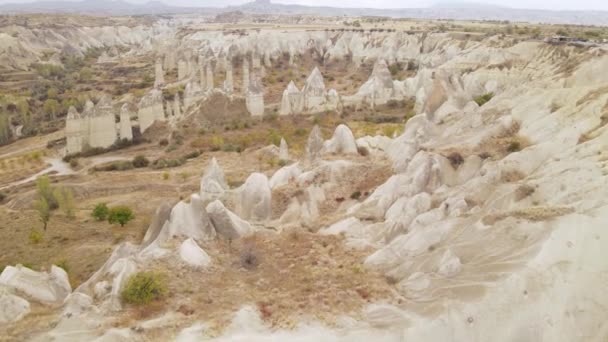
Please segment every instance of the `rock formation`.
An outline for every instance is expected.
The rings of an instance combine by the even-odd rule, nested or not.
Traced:
[[[396,98],[396,92],[392,77],[385,60],[381,59],[376,62],[376,63],[369,79],[358,91],[356,95],[359,99],[358,100],[372,105],[372,106],[385,104],[390,100]]]
[[[68,279],[67,273],[62,269],[53,265],[48,273],[34,271],[26,267],[20,266],[15,267],[7,266],[0,275],[0,285],[6,286],[22,293],[28,298],[42,303],[51,304],[60,304],[71,292],[71,286]]]
[[[217,200],[210,203],[206,208],[210,218],[217,233],[221,238],[233,240],[253,234],[253,229],[247,221],[243,220],[235,214],[226,208],[224,206],[221,201]]]
[[[264,92],[262,83],[261,79],[257,73],[254,73],[251,77],[248,92],[246,96],[246,105],[249,112],[252,116],[261,116],[265,113],[264,98]]]
[[[279,113],[281,115],[291,115],[295,114],[302,113],[303,109],[303,99],[302,94],[293,81],[290,82],[287,88],[283,93],[282,98],[281,105]]]
[[[241,217],[246,220],[263,221],[269,218],[271,214],[271,189],[267,178],[264,174],[258,173],[252,173],[247,179],[243,185],[239,190],[240,192],[239,207],[238,212]]]
[[[307,79],[305,85],[301,92],[292,80],[286,89],[283,93],[279,115],[284,115],[308,113],[315,113],[330,110],[336,110],[340,103],[340,98],[337,92],[333,89],[327,91],[324,84],[323,77],[318,68],[315,68]]]
[[[229,189],[224,177],[224,173],[222,169],[215,158],[212,158],[201,180],[200,189],[202,198],[207,201],[211,199],[218,199],[225,191]]]
[[[193,267],[202,268],[209,266],[211,263],[211,259],[207,253],[202,249],[200,247],[193,238],[189,238],[182,243],[179,249],[180,258],[187,264]]]
[[[206,65],[206,82],[205,80],[206,89],[209,91],[214,89],[215,87],[214,82],[214,78],[213,69],[210,61]]]
[[[327,141],[323,145],[323,153],[342,154],[357,154],[358,150],[354,136],[351,130],[345,125],[341,124],[335,129],[333,137]]]
[[[68,110],[68,114],[66,118],[66,153],[71,154],[80,152],[87,148],[105,148],[109,147],[115,143],[119,136],[119,131],[124,130],[128,139],[127,129],[130,125],[130,121],[119,124],[119,128],[115,122],[115,116],[111,99],[105,94],[96,105],[89,101],[86,104],[82,114],[80,114],[72,107]]]
[[[155,66],[155,81],[154,86],[155,88],[159,88],[164,85],[165,81],[164,80],[164,73],[161,61],[160,59],[157,59]]]
[[[226,68],[226,76],[223,87],[224,91],[228,94],[232,94],[234,90],[233,71],[232,65],[231,63],[227,63]]]
[[[162,92],[157,89],[151,89],[147,94],[143,96],[139,103],[138,110],[138,118],[140,129],[142,133],[156,121],[165,121],[165,117],[163,107],[163,102]]]
[[[312,130],[308,138],[306,148],[306,158],[310,161],[314,161],[320,154],[323,148],[324,143],[321,131],[317,124],[315,125]]]
[[[243,76],[242,83],[242,90],[244,95],[246,96],[248,92],[250,83],[250,76],[249,63],[246,57],[243,61],[242,72],[242,78]]]
[[[281,138],[279,149],[279,160],[286,161],[290,160],[289,159],[289,154],[288,147],[287,143],[284,138]]]
[[[133,135],[131,121],[131,113],[128,108],[128,104],[124,104],[121,108],[120,113],[120,119],[119,126],[120,124],[119,137],[121,140],[125,139],[129,141],[133,140]]]

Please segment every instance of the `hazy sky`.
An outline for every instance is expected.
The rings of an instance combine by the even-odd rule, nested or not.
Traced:
[[[467,1],[459,0],[350,0],[346,1],[340,0],[273,0],[274,3],[299,4],[319,6],[356,7],[395,8],[427,7],[437,3],[462,3]],[[516,8],[540,9],[563,10],[604,10],[608,11],[608,0],[479,0],[470,2],[497,5]],[[209,6],[222,7],[228,5],[236,5],[248,2],[251,0],[163,0],[165,3],[178,6]],[[16,3],[30,2],[35,0],[0,0],[0,3]],[[146,2],[149,0],[126,0],[131,2],[140,3]]]

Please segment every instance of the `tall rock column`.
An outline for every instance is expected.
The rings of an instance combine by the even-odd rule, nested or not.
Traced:
[[[206,82],[205,82],[207,91],[208,90],[213,90],[214,88],[214,78],[213,71],[212,67],[211,62],[208,62],[206,66]]]
[[[164,77],[164,73],[162,63],[160,59],[157,59],[155,66],[155,80],[154,87],[157,88],[163,86],[165,82]]]
[[[242,91],[244,95],[247,95],[249,87],[250,81],[250,76],[249,63],[247,59],[248,58],[244,58],[243,63],[243,72]]]
[[[234,89],[233,74],[233,70],[232,63],[227,61],[226,66],[226,77],[224,83],[224,89],[226,93],[230,94],[232,93]]]

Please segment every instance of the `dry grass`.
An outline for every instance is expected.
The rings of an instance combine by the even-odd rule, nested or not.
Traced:
[[[157,265],[159,269],[170,270],[169,297],[163,305],[165,309],[187,313],[192,320],[207,321],[212,323],[214,333],[219,333],[230,321],[235,311],[245,304],[257,306],[266,322],[274,327],[293,327],[300,317],[312,317],[331,324],[336,316],[343,314],[356,315],[365,305],[373,301],[392,298],[391,287],[382,275],[363,268],[362,261],[369,251],[355,251],[344,247],[342,238],[334,236],[321,236],[304,232],[293,232],[289,234],[259,234],[232,242],[218,241],[204,243],[201,247],[211,255],[213,263],[210,269],[203,271],[180,269],[165,263]],[[133,320],[131,309],[118,319],[124,326]],[[243,259],[256,261],[244,263]]]
[[[510,217],[536,222],[547,221],[558,217],[567,215],[575,212],[574,208],[568,207],[528,207],[530,208],[525,208],[502,213],[492,214],[485,216],[482,220],[484,224],[490,225]]]

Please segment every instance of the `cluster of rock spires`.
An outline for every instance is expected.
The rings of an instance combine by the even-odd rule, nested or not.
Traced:
[[[339,126],[330,140],[325,141],[318,127],[312,130],[306,148],[306,159],[279,169],[271,178],[253,173],[239,189],[230,189],[216,161],[212,161],[201,182],[201,192],[174,206],[161,206],[141,246],[121,245],[97,274],[65,299],[63,322],[91,321],[92,306],[119,308],[118,294],[125,279],[152,258],[174,257],[191,267],[206,267],[214,262],[196,241],[221,237],[233,240],[257,230],[269,219],[273,190],[298,184],[302,193],[292,198],[278,219],[280,228],[295,224],[312,227],[339,181],[370,165],[345,158],[361,146],[392,161],[394,175],[360,200],[346,199],[338,210],[340,220],[320,230],[320,234],[343,234],[349,247],[374,249],[364,262],[365,267],[384,274],[407,301],[403,308],[377,304],[366,310],[365,324],[349,321],[339,328],[352,332],[355,326],[374,339],[410,340],[505,341],[604,341],[608,334],[603,326],[607,299],[604,285],[608,268],[605,245],[607,216],[606,115],[606,77],[608,59],[602,48],[583,52],[568,48],[568,54],[587,54],[573,71],[563,72],[564,54],[539,42],[503,41],[493,36],[483,43],[455,41],[447,34],[393,35],[380,44],[367,44],[363,36],[348,34],[325,44],[326,33],[313,33],[326,48],[328,59],[350,54],[354,59],[373,58],[378,61],[371,78],[355,96],[374,105],[404,96],[415,96],[420,114],[408,120],[400,137],[365,137],[355,140],[347,126]],[[10,266],[0,275],[0,284],[10,289],[0,294],[4,321],[15,321],[27,313],[27,301],[63,298],[67,288],[60,271],[30,273]],[[380,56],[390,61],[416,58],[422,67],[416,76],[402,81],[390,81]],[[306,103],[294,83],[286,109],[318,103],[324,89],[315,80]],[[505,155],[500,144],[517,133],[526,137],[532,145]],[[34,290],[18,289],[13,279],[36,278]],[[482,108],[472,101],[473,96],[489,92],[496,96]],[[279,39],[268,39],[266,51],[279,51]],[[343,153],[344,160],[323,160],[326,153]],[[290,42],[311,41],[308,33],[293,36]],[[193,34],[192,38],[222,38],[206,32]],[[394,328],[379,335],[369,333],[379,326]],[[66,324],[61,323],[49,335],[61,336]],[[172,236],[178,236],[179,248],[171,249]],[[457,150],[460,157],[450,161],[448,153]],[[74,314],[77,302],[87,309]],[[320,337],[302,329],[301,336]],[[251,60],[260,67],[264,58]],[[126,329],[126,340],[135,334]]]

